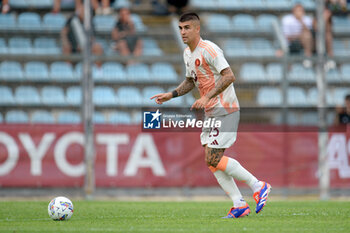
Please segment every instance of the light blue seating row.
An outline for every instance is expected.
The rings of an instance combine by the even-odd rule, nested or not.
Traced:
[[[256,83],[261,82],[278,82],[282,80],[283,76],[283,66],[279,63],[272,63],[268,64],[265,68],[262,64],[253,62],[245,63],[241,66],[239,77],[244,81],[247,82],[252,82]],[[290,82],[305,83],[316,82],[316,75],[315,71],[311,68],[305,68],[302,64],[296,63],[292,64],[287,73],[287,77]],[[339,69],[335,68],[327,71],[326,75],[326,79],[328,83],[350,83],[350,64],[342,64]]]
[[[54,0],[10,0],[9,3],[11,7],[11,8],[26,9],[51,9],[54,3]],[[129,9],[131,5],[129,1],[130,0],[118,0],[114,2],[114,3],[111,7],[118,9],[124,7],[128,7]],[[68,9],[73,10],[75,7],[75,1],[67,1],[63,0],[62,2],[61,0],[61,9]]]
[[[62,111],[57,114],[53,114],[52,112],[44,110],[34,110],[29,114],[22,110],[10,110],[3,116],[0,112],[0,123],[21,123],[44,124],[56,124],[54,123],[63,124],[77,124],[81,123],[81,117],[79,112],[73,111]],[[93,115],[93,122],[96,124],[112,124],[125,125],[136,124],[140,123],[139,117],[135,116],[136,114],[133,115],[128,112],[122,111],[113,111],[106,114],[101,112],[95,111]],[[142,113],[136,113],[140,115]]]
[[[337,56],[350,56],[350,40],[346,40],[334,39],[333,42],[333,47],[334,55]]]
[[[150,66],[142,63],[133,64],[125,67],[119,63],[113,62],[106,62],[99,68],[94,64],[92,71],[92,76],[95,81],[112,82],[148,82],[171,83],[177,83],[177,74],[173,66],[169,63],[162,62],[154,63]],[[20,63],[13,61],[5,61],[0,64],[0,80],[14,81],[19,80],[47,81],[51,80],[58,81],[75,81],[79,80],[82,74],[82,67],[81,62],[74,67],[70,63],[62,62],[54,62],[49,66],[43,62],[27,62],[22,70]]]
[[[60,31],[64,26],[66,22],[66,19],[64,15],[60,13],[55,14],[49,13],[45,14],[41,20],[40,15],[34,12],[25,12],[18,15],[16,19],[16,14],[0,14],[0,30],[28,30],[26,31],[37,30]]]
[[[80,86],[72,86],[67,88],[66,93],[61,87],[55,86],[44,86],[39,90],[33,86],[17,86],[13,92],[10,87],[4,86],[0,86],[0,106],[13,106],[17,105],[32,106],[76,106],[82,104],[82,94]],[[142,91],[138,88],[133,86],[122,86],[116,92],[112,87],[106,86],[96,86],[93,91],[93,101],[96,106],[120,106],[131,107],[154,106],[156,101],[150,99],[153,95],[166,92],[162,87],[145,87]],[[181,98],[177,98],[164,104],[164,106],[182,106],[184,100]],[[171,87],[168,91],[174,90]]]
[[[254,33],[261,32],[268,32],[272,31],[272,24],[274,21],[278,22],[278,17],[274,15],[268,14],[262,14],[256,17],[248,14],[238,14],[231,17],[227,15],[221,14],[210,14],[206,22],[207,27],[210,31],[215,32],[250,32]]]
[[[205,9],[210,9],[233,10],[243,10],[247,9],[252,10],[287,10],[291,9],[293,5],[297,2],[299,2],[303,5],[305,9],[310,10],[315,9],[315,0],[302,0],[304,1],[296,0],[208,0],[204,1],[200,0],[191,0],[191,4],[194,8]]]
[[[312,87],[306,91],[306,90],[300,87],[289,87],[287,93],[287,104],[294,107],[311,106],[317,106],[318,100],[318,92],[316,87]],[[277,87],[261,87],[258,91],[256,100],[259,106],[282,106],[283,102],[281,89]],[[327,90],[326,101],[328,106],[343,105],[344,101],[346,95],[350,94],[349,88],[338,87],[340,88],[335,88]]]
[[[233,38],[225,41],[223,46],[223,50],[224,50],[226,55],[230,57],[241,57],[252,56],[256,57],[267,56],[275,56],[275,50],[276,50],[273,45],[272,42],[266,39],[259,38],[255,38],[248,41],[238,38]]]
[[[32,45],[32,43],[31,39],[27,38],[17,37],[13,37],[9,39],[7,45],[6,42],[3,38],[0,38],[0,54],[55,54],[60,54],[61,52],[60,46],[57,44],[56,39],[52,38],[42,37],[35,38]]]
[[[0,14],[0,30],[19,30],[17,29],[28,31],[34,30],[37,31],[59,31],[65,26],[67,19],[63,14],[59,13],[47,13],[41,18],[39,14],[34,12],[24,12],[17,15],[17,18],[15,14]],[[98,15],[93,18],[93,23],[97,32],[111,32],[115,25],[117,20],[116,16],[108,15]],[[140,16],[136,14],[130,14],[133,21],[137,32],[143,32],[147,30],[147,26],[145,26]]]

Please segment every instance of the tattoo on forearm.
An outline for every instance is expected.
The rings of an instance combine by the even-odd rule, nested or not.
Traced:
[[[224,153],[225,149],[215,148],[211,148],[207,147],[206,156],[206,162],[208,166],[210,166],[217,167]]]
[[[229,67],[221,71],[221,73],[220,73],[222,77],[221,78],[216,85],[215,88],[208,92],[207,97],[210,99],[216,96],[225,90],[229,85],[235,81],[235,78],[231,69]]]
[[[188,78],[186,78],[176,89],[177,93],[178,91],[178,96],[180,96],[184,95],[193,89],[195,86],[194,82]]]

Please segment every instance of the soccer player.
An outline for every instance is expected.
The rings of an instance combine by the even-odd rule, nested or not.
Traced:
[[[200,21],[199,16],[195,13],[186,13],[180,16],[179,23],[179,28],[183,42],[188,45],[183,54],[186,68],[186,78],[176,89],[171,92],[154,95],[151,99],[155,99],[156,103],[161,104],[171,99],[184,95],[192,90],[196,85],[200,92],[200,99],[196,100],[190,109],[204,109],[206,118],[214,118],[221,121],[221,128],[203,128],[200,137],[201,143],[205,150],[205,160],[209,168],[213,173],[222,188],[233,201],[233,206],[230,210],[225,218],[237,218],[249,215],[250,209],[248,205],[243,198],[234,180],[235,179],[245,182],[254,192],[253,196],[257,204],[256,209],[256,213],[260,212],[266,204],[267,198],[271,188],[270,184],[260,181],[245,169],[239,162],[234,159],[224,155],[225,149],[233,145],[236,139],[240,113],[239,112],[239,105],[233,84],[235,77],[229,65],[224,57],[223,52],[218,46],[210,41],[202,39],[200,35]]]

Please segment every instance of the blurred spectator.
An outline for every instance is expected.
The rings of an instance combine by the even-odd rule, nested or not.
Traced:
[[[292,14],[287,15],[283,17],[282,22],[282,29],[285,36],[288,42],[289,46],[289,50],[291,54],[300,53],[303,49],[305,57],[311,57],[313,48],[313,43],[314,43],[313,39],[312,32],[313,21],[311,17],[305,15],[305,10],[301,4],[297,3],[292,10]],[[304,66],[308,67],[312,67],[312,62],[308,59],[303,62]]]
[[[84,15],[84,9],[81,5],[74,14],[68,19],[66,24],[64,28],[62,29],[61,34],[62,45],[63,53],[64,54],[68,55],[72,53],[77,53],[81,51],[76,34],[74,33],[73,24],[74,19],[78,19],[78,23],[79,21],[81,25],[83,25]],[[103,49],[100,44],[96,43],[93,38],[92,52],[93,54],[98,55],[102,55],[103,53]],[[94,35],[94,28],[92,24],[92,32]]]
[[[112,38],[116,43],[115,49],[120,52],[121,55],[126,56],[132,54],[135,56],[140,56],[142,53],[142,41],[136,34],[135,27],[131,17],[130,12],[128,8],[121,8],[119,11],[119,18],[112,32]]]
[[[113,13],[113,11],[111,7],[110,6],[112,2],[113,4],[115,0],[92,0],[92,4],[96,14],[102,14],[107,15]]]
[[[347,11],[347,2],[350,2],[349,0],[348,1],[344,0],[326,0],[325,3],[325,8],[329,10],[332,14],[333,15],[342,16],[346,16],[348,12]]]
[[[345,98],[345,107],[338,107],[336,108],[337,114],[336,120],[335,124],[337,125],[342,124],[350,124],[350,94],[347,94]]]
[[[0,0],[1,6],[1,13],[4,14],[8,13],[10,10],[9,0],[2,0],[1,2]]]
[[[186,11],[189,0],[167,0],[168,7],[168,11],[171,13],[175,13],[179,15],[183,14]]]
[[[186,11],[189,0],[168,0],[166,1],[166,5],[161,2],[158,0],[152,0],[152,2],[151,3],[153,8],[154,14],[159,15],[177,14],[181,15],[182,13]]]
[[[116,0],[91,0],[91,5],[94,10],[96,14],[105,14],[103,15],[111,14],[113,11],[111,7],[109,6]],[[82,7],[83,5],[83,0],[56,0],[54,1],[53,12],[56,12],[54,13],[60,12],[61,8],[61,2],[63,1],[67,4],[72,4],[74,1],[75,5],[75,9],[78,9]]]

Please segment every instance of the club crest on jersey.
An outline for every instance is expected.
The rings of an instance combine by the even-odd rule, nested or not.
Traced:
[[[198,66],[200,66],[200,60],[198,59],[195,60],[195,65]]]

